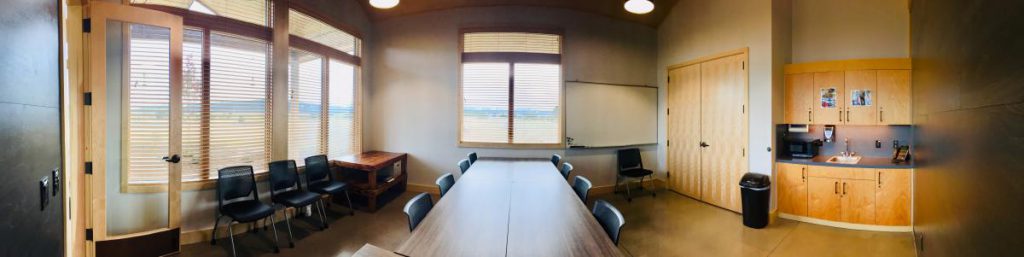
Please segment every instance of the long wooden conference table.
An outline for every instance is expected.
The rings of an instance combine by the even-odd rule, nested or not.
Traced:
[[[475,163],[435,205],[410,236],[395,252],[414,257],[457,256],[623,256],[588,209],[550,161],[538,159],[506,159],[482,158]]]

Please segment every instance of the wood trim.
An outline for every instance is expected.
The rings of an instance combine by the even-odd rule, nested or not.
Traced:
[[[890,232],[913,232],[913,226],[894,226],[872,225],[851,223],[834,221],[825,220],[801,216],[799,216],[783,213],[778,213],[778,217],[786,219],[820,225],[840,228],[869,231]]]
[[[468,27],[459,28],[459,34],[482,32],[509,32],[530,33],[553,34],[559,35],[563,40],[564,38],[565,30],[561,28],[551,27],[522,26],[507,25],[501,25],[497,26],[490,26]]]
[[[290,47],[298,48],[310,52],[322,55],[348,63],[357,66],[362,66],[361,57],[349,54],[327,46],[307,39],[292,35],[289,35],[289,41]]]
[[[819,72],[848,71],[855,70],[912,70],[911,58],[886,58],[884,59],[860,59],[816,62],[793,64],[788,64],[784,66],[784,74],[793,74]]]
[[[557,64],[561,64],[561,54],[524,53],[516,52],[475,52],[471,53],[462,53],[462,63],[485,62],[499,62],[522,63],[534,63]]]
[[[361,41],[363,37],[363,33],[358,29],[353,26],[335,21],[320,13],[307,6],[300,1],[294,1],[288,0],[287,2],[289,8],[314,18],[329,25],[354,36]],[[274,4],[279,4],[279,2],[285,2],[281,0],[273,0]]]
[[[672,70],[678,68],[701,63],[730,56],[749,53],[749,47],[744,47],[737,49],[723,52],[719,53],[696,58],[691,60],[680,63],[675,64],[668,66],[666,70]],[[749,61],[749,54],[748,56],[748,63]]]

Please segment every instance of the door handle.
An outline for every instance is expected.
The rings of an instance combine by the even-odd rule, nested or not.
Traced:
[[[711,146],[709,145],[705,142],[701,142],[700,145],[700,147],[706,147]]]
[[[179,155],[175,154],[171,156],[170,157],[166,156],[162,158],[165,162],[174,163],[179,163],[181,159]]]

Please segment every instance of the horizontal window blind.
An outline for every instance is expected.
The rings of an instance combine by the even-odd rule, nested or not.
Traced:
[[[560,54],[560,42],[561,38],[559,35],[551,34],[516,32],[470,32],[463,35],[464,45],[464,52],[468,53],[487,52],[510,52],[529,53]]]
[[[513,143],[536,144],[557,144],[560,140],[559,130],[560,126],[560,96],[561,86],[560,65],[554,64],[541,64],[515,63],[514,68],[514,98]]]
[[[358,70],[355,66],[337,60],[331,59],[329,63],[328,114],[328,156],[333,159],[360,151],[360,120],[357,114],[356,91],[356,74]]]
[[[230,18],[237,20],[262,26],[269,26],[268,19],[268,0],[131,0],[131,4],[147,4],[169,6],[184,9],[196,10],[200,12],[209,14],[206,10],[212,11],[214,15]],[[193,7],[199,5],[203,7]]]
[[[208,132],[203,129],[208,127],[203,121],[203,113],[208,110],[208,105],[204,104],[203,98],[206,87],[206,83],[203,78],[203,42],[204,36],[202,30],[192,29],[184,29],[182,62],[183,68],[182,112],[182,150],[181,154],[182,176],[182,181],[195,181],[205,179],[208,175],[208,160],[209,146],[202,143],[203,133]]]
[[[354,36],[303,13],[292,9],[289,12],[289,34],[296,36],[324,45],[354,56],[360,56],[359,49],[360,40]]]
[[[152,184],[166,182],[168,177],[168,164],[161,159],[169,153],[170,111],[170,29],[138,24],[129,25],[130,37],[128,44],[128,79],[123,92],[128,98],[123,114],[127,122],[126,131],[122,131],[124,140],[122,152],[126,166],[127,182],[131,184]]]
[[[508,143],[510,130],[509,123],[509,95],[510,63],[463,63],[463,84],[462,89],[463,103],[462,130],[461,141],[466,142],[493,143]]]
[[[210,80],[209,85],[210,97],[209,140],[211,177],[215,177],[215,171],[221,168],[237,165],[252,165],[257,172],[266,171],[266,166],[270,158],[270,133],[268,71],[267,54],[269,47],[268,42],[219,32],[212,32],[210,38]]]
[[[323,121],[322,117],[323,107],[323,58],[303,50],[291,49],[289,59],[289,99],[288,144],[289,159],[295,160],[301,163],[304,158],[324,153],[323,143]]]

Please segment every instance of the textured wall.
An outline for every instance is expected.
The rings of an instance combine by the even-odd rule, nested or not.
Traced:
[[[1021,215],[1024,210],[1024,183],[1020,178],[1024,173],[1024,103],[1024,28],[1024,1],[1002,1],[914,0],[911,13],[914,101],[917,169],[915,179],[915,230],[923,239],[923,251],[920,256],[1013,256],[1021,255],[1015,247],[1024,244],[1024,238],[1020,234],[1024,227]]]

